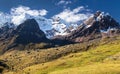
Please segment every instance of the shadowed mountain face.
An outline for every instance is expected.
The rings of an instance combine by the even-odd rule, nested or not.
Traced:
[[[86,41],[97,38],[109,37],[114,35],[120,33],[119,30],[120,32],[120,27],[119,23],[118,23],[109,15],[99,11],[98,10],[95,14],[82,23],[78,28],[68,35],[66,36],[60,36],[62,37],[58,36],[54,38],[56,39],[67,40],[75,42],[81,42]]]
[[[21,24],[17,27],[11,27],[11,28],[7,25],[2,27],[1,29],[0,27],[0,42],[1,50],[3,49],[5,51],[10,49],[19,45],[23,45],[24,46],[28,44],[32,43],[36,44],[35,43],[49,42],[49,41],[46,37],[43,31],[41,31],[39,27],[37,22],[35,22],[37,21],[33,19],[29,19],[27,20],[23,23]]]
[[[15,38],[14,42],[20,44],[34,43],[45,42],[47,39],[43,31],[40,30],[38,25],[36,21],[33,19],[29,19],[27,20],[23,23],[19,25],[15,31],[16,34],[15,35],[16,38]]]

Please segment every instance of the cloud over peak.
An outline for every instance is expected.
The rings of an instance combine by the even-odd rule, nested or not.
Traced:
[[[24,6],[20,6],[16,8],[11,8],[10,14],[6,14],[1,12],[0,15],[0,20],[1,18],[0,22],[1,21],[3,22],[0,24],[4,23],[11,21],[11,23],[16,24],[14,25],[19,25],[20,24],[27,19],[31,17],[35,17],[48,15],[47,14],[48,11],[44,9],[38,10],[33,10],[28,7]],[[8,21],[8,20],[9,20],[10,21]]]
[[[16,8],[12,8],[11,10],[11,14],[28,14],[32,16],[40,16],[38,15],[42,16],[45,16],[47,14],[47,10],[44,9],[40,10],[33,10],[28,7],[24,6],[20,6]]]
[[[32,10],[28,7],[22,6],[20,6],[16,8],[12,8],[11,10],[12,20],[11,20],[14,24],[18,25],[22,22],[28,18],[33,17],[41,16],[45,16],[47,14],[47,10],[44,9],[40,10]]]
[[[82,6],[80,6],[72,10],[68,9],[64,9],[63,11],[58,14],[52,17],[59,17],[64,20],[68,23],[74,23],[85,20],[86,19],[92,14],[86,10],[89,10],[84,8],[86,7]],[[81,12],[84,11],[84,13]]]

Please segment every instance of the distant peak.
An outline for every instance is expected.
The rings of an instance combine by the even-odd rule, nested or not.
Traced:
[[[103,12],[99,11],[95,11],[97,12],[93,15],[96,17],[97,17]]]
[[[68,35],[63,37],[61,37],[61,39],[70,40],[76,42],[81,42],[91,40],[97,38],[111,37],[117,35],[119,32],[120,34],[120,26],[118,22],[107,13],[101,12],[102,11],[97,11],[96,13],[84,21],[78,28]]]

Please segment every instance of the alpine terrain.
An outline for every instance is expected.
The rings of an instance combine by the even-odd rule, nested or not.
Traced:
[[[27,16],[27,18],[23,20],[20,24],[15,24],[15,22],[10,21],[4,22],[6,23],[0,23],[2,24],[0,28],[0,73],[5,74],[120,74],[120,24],[109,14],[101,11],[97,11],[93,14],[87,18],[82,20],[82,24],[81,22],[76,23],[74,22],[69,23],[67,22],[71,20],[66,21],[60,17],[55,17],[50,19],[44,18],[42,13],[41,16],[37,16],[33,17],[30,13],[32,13],[29,8],[26,8],[27,11],[24,15],[24,17]],[[69,14],[77,14],[79,9],[79,11],[84,8],[83,7],[72,10],[67,10],[66,8],[65,12],[72,12]],[[33,14],[37,13],[36,9]],[[15,12],[15,9],[11,10]],[[23,15],[23,12],[19,13]],[[77,19],[77,16],[73,18]],[[20,8],[20,10],[25,11]],[[71,3],[69,2],[70,3],[65,3],[67,4]],[[17,13],[16,15],[13,16],[17,16]],[[14,19],[15,20],[19,18]]]

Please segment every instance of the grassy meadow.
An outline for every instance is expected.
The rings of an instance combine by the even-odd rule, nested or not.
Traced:
[[[5,71],[5,74],[120,74],[120,41],[119,37],[118,37],[114,39],[100,40],[98,44],[97,42],[99,41],[94,41],[95,43],[90,42],[89,44],[85,43],[81,44],[82,43],[73,44],[49,49],[43,50],[45,49],[36,51],[34,50],[29,50],[29,53],[27,50],[23,52],[24,51],[13,51],[5,53],[6,54],[0,57],[2,59],[7,59],[7,61],[6,63],[11,66],[13,66],[9,71]],[[87,47],[85,46],[88,45]],[[19,57],[19,61],[18,59]]]

